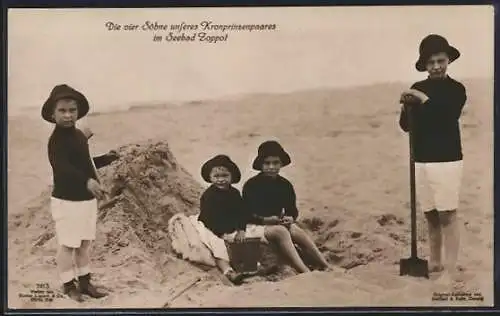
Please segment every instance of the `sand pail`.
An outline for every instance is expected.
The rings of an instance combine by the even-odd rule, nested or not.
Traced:
[[[259,262],[261,257],[261,242],[260,238],[246,238],[244,242],[240,243],[230,242],[228,244],[228,249],[230,261],[232,266],[235,271],[243,273],[253,272],[257,271]]]

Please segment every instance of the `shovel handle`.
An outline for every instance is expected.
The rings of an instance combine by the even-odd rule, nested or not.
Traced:
[[[411,257],[416,259],[417,255],[417,251],[416,220],[416,188],[415,169],[414,146],[414,123],[413,106],[405,104],[408,121],[409,131],[409,149],[410,153],[409,157],[410,163],[410,195],[411,217]]]

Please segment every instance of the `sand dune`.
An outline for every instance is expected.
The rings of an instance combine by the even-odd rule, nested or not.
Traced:
[[[213,154],[228,153],[241,167],[244,181],[255,173],[249,167],[260,142],[267,139],[278,139],[291,154],[293,163],[282,171],[295,185],[302,220],[332,262],[341,265],[352,259],[346,254],[341,260],[332,255],[334,250],[350,251],[361,258],[359,264],[345,274],[317,272],[294,276],[275,282],[260,280],[238,287],[227,287],[215,276],[179,260],[171,265],[172,271],[162,279],[156,276],[157,269],[141,262],[139,254],[130,254],[129,259],[144,269],[135,280],[125,280],[119,268],[113,267],[106,260],[93,262],[100,283],[113,292],[107,299],[82,303],[83,307],[160,307],[183,284],[198,276],[204,278],[196,287],[172,302],[172,307],[254,306],[383,306],[492,304],[493,282],[493,171],[493,132],[492,80],[465,80],[470,95],[462,121],[465,167],[460,212],[462,239],[460,263],[464,270],[464,290],[483,294],[485,301],[441,302],[431,301],[432,291],[447,290],[430,281],[398,276],[397,259],[409,256],[409,206],[407,141],[397,124],[399,109],[396,96],[406,85],[397,83],[371,86],[353,89],[304,91],[286,94],[260,94],[209,101],[200,101],[180,106],[163,106],[156,104],[143,108],[89,116],[85,122],[96,132],[90,148],[96,153],[148,140],[167,142],[177,161],[203,186],[199,170],[201,164]],[[51,128],[34,115],[9,117],[8,206],[9,212],[9,307],[77,307],[72,301],[60,300],[49,305],[35,305],[18,297],[18,293],[28,291],[37,282],[49,282],[55,289],[58,285],[53,255],[55,243],[41,249],[33,246],[32,239],[51,229],[49,221],[40,225],[42,216],[47,218],[48,186],[51,174],[46,157],[46,142]],[[419,225],[420,254],[427,255],[425,226]]]

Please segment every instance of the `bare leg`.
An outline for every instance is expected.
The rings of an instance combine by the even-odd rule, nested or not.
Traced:
[[[290,228],[290,232],[292,240],[296,243],[309,254],[310,254],[319,265],[323,269],[327,269],[331,267],[324,257],[308,234],[297,225],[293,223]]]
[[[292,267],[300,273],[303,273],[311,271],[304,263],[300,257],[293,243],[291,236],[289,232],[285,227],[278,225],[271,226],[266,226],[265,233],[265,238],[271,242],[275,243],[279,246],[280,250],[286,258],[291,263]]]
[[[80,248],[75,249],[75,261],[77,269],[77,274],[78,276],[82,276],[87,274],[90,273],[90,266],[89,268],[90,260],[90,248],[91,242],[88,240],[83,240]]]
[[[452,274],[456,272],[456,267],[458,254],[459,240],[459,231],[458,220],[456,210],[451,210],[447,211],[440,211],[439,215],[443,236],[445,255],[445,263],[444,267],[447,272]]]
[[[56,255],[56,259],[59,272],[62,282],[65,283],[72,281],[75,278],[73,268],[73,255],[74,249],[63,245],[60,245]]]
[[[427,221],[428,227],[429,240],[430,252],[430,259],[429,268],[430,272],[439,272],[443,270],[441,259],[442,245],[442,234],[440,221],[440,217],[437,210],[433,209],[424,213]]]

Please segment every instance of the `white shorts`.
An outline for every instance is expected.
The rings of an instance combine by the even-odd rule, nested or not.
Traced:
[[[423,212],[435,209],[439,211],[452,210],[456,210],[459,205],[459,198],[461,186],[463,167],[463,161],[455,161],[451,162],[427,163],[415,163],[416,189],[417,200]]]
[[[56,236],[59,244],[62,245],[73,248],[77,248],[81,246],[81,240],[95,240],[96,233],[97,213],[98,207],[96,199],[85,201],[71,201],[63,200],[51,197],[51,205],[50,203],[52,217],[55,222]]]
[[[224,260],[229,262],[229,256],[225,241],[226,240],[230,241],[236,236],[236,232],[226,235],[224,239],[217,236],[204,225],[203,222],[197,220],[197,216],[190,216],[191,221],[196,228],[199,234],[201,240],[207,247],[215,258]],[[265,226],[255,225],[247,225],[245,235],[248,238],[260,238],[262,242],[266,242],[264,234]]]
[[[245,232],[245,237],[248,238],[259,238],[261,242],[266,243],[267,243],[267,239],[265,237],[265,226],[261,225],[247,224]],[[228,241],[233,241],[235,237],[237,232],[233,232],[233,233],[226,235],[224,239]]]

